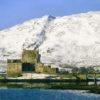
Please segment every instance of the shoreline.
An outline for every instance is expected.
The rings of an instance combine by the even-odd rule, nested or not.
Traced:
[[[100,80],[96,79],[74,79],[66,78],[62,79],[58,78],[60,79],[52,78],[15,78],[9,77],[11,78],[6,78],[0,79],[0,82],[95,82],[95,84],[98,82],[100,82]]]

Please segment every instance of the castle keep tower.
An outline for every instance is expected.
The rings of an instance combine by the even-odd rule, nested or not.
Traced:
[[[22,57],[22,71],[25,71],[23,72],[28,71],[35,71],[35,67],[38,62],[40,62],[40,58],[39,53],[37,50],[23,50]]]
[[[23,50],[22,57],[22,63],[33,63],[34,64],[38,62],[39,60],[39,52],[36,50]]]

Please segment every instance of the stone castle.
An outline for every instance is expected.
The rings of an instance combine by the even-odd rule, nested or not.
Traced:
[[[11,76],[9,77],[14,76],[19,76],[23,74],[24,73],[43,73],[54,74],[58,72],[58,68],[51,68],[51,66],[46,65],[41,62],[40,59],[41,55],[40,55],[38,50],[26,50],[24,49],[22,53],[22,58],[20,59],[8,59],[7,62],[7,76]]]

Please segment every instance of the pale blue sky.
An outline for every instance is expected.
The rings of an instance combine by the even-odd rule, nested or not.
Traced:
[[[100,0],[0,0],[0,29],[1,29],[5,28],[10,27],[19,23],[26,21],[26,20],[34,18],[39,17],[46,15],[60,16],[73,14],[82,12],[95,11],[99,11],[100,9]]]

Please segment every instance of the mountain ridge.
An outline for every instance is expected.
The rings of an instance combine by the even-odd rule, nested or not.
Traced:
[[[77,14],[68,16],[58,17],[48,16],[44,16],[40,18],[33,19],[17,25],[8,29],[7,29],[0,31],[0,59],[4,59],[5,60],[9,58],[20,58],[23,49],[31,49],[38,48],[40,52],[41,56],[41,61],[44,63],[61,65],[59,64],[68,64],[68,65],[80,67],[81,66],[99,66],[100,64],[100,60],[99,62],[100,56],[100,26],[100,12],[89,12],[87,13]]]

